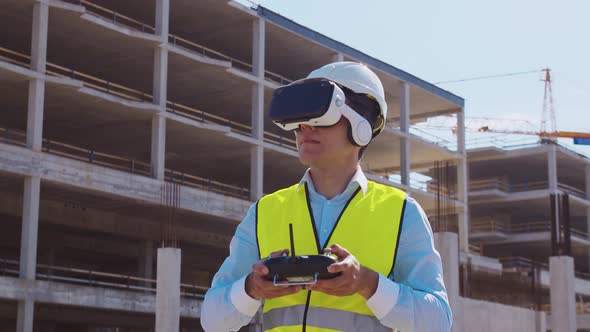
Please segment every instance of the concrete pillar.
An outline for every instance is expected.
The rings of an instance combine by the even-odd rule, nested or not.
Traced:
[[[27,280],[35,280],[36,270],[40,190],[40,177],[26,177],[24,183],[24,190],[19,270],[20,278]],[[26,144],[28,148],[38,152],[42,151],[44,99],[45,80],[42,78],[29,80],[29,87],[27,113]],[[31,69],[45,75],[46,65],[48,22],[48,4],[43,2],[36,2],[33,7],[32,41],[31,46]],[[34,317],[34,298],[28,293],[26,298],[18,302],[17,309],[17,332],[32,332]]]
[[[264,135],[264,90],[265,56],[265,23],[263,19],[258,19],[253,22],[253,33],[252,56],[253,61],[252,70],[254,75],[258,78],[258,82],[252,86],[252,108],[251,112],[252,130],[252,137],[257,140],[257,145],[251,147],[250,187],[250,200],[254,201],[262,197],[263,191],[264,147],[263,149]]]
[[[590,201],[590,164],[587,164],[585,170],[585,194],[586,200]],[[590,237],[590,207],[587,207],[586,210],[587,230],[588,237]],[[589,265],[590,267],[590,250],[588,253]]]
[[[344,61],[344,57],[342,53],[337,53],[332,56],[332,62],[339,62]]]
[[[43,121],[44,99],[45,82],[43,78],[38,79],[30,79],[29,86],[27,114],[27,132],[26,143],[28,148],[37,151],[41,151],[42,147],[42,129]],[[41,2],[36,2],[33,8],[32,43],[31,44],[31,69],[40,73],[45,74],[46,66],[47,39],[48,23],[48,4]]]
[[[468,202],[469,186],[469,178],[467,158],[465,139],[465,110],[461,109],[457,114],[457,141],[458,153],[463,157],[457,161],[457,199],[463,204],[464,208],[458,212],[459,247],[461,251],[466,253],[469,252],[469,206]]]
[[[163,180],[165,175],[165,153],[166,131],[166,120],[165,116],[163,112],[158,112],[160,113],[154,115],[152,119],[151,153],[152,177],[159,180]]]
[[[170,0],[156,0],[156,23],[155,27],[156,29],[155,33],[161,37],[167,42],[168,38],[169,30],[169,4]]]
[[[557,169],[556,147],[552,145],[548,147],[547,161],[548,173],[548,188],[551,193],[557,193],[558,189]]]
[[[550,327],[553,332],[576,332],[576,307],[574,277],[574,262],[572,257],[568,256],[553,256],[549,258],[550,272],[550,290],[551,312],[552,317],[551,322],[552,326]]]
[[[457,234],[449,232],[438,232],[434,234],[434,241],[435,247],[441,256],[443,268],[443,277],[449,300],[453,314],[453,323],[452,332],[459,332],[463,331],[463,314],[462,303],[460,295],[459,270],[459,255],[458,238]]]
[[[181,261],[181,250],[177,248],[159,248],[157,255],[157,280],[156,303],[156,332],[179,331],[180,307],[180,283]]]
[[[153,103],[160,107],[160,114],[156,114],[152,120],[151,156],[152,176],[159,180],[163,180],[165,176],[165,152],[166,118],[162,115],[166,113],[167,93],[168,63],[168,51],[169,13],[169,0],[156,0],[156,29],[155,33],[161,38],[161,42],[154,51],[153,97]]]
[[[29,92],[28,97],[27,118],[26,143],[28,148],[38,152],[42,151],[43,125],[44,101],[45,80],[41,79],[33,79],[29,81]]]
[[[17,327],[16,332],[33,332],[34,310],[34,301],[31,297],[26,299],[18,302],[17,309]]]
[[[254,75],[259,78],[264,78],[265,66],[265,21],[262,19],[258,19],[253,22],[253,29],[252,60],[253,61],[252,70]]]
[[[35,71],[45,73],[46,63],[47,46],[48,24],[48,7],[47,3],[41,2],[36,2],[33,8],[32,42],[31,43],[31,69]]]
[[[535,331],[538,332],[545,332],[548,330],[547,325],[547,316],[545,312],[543,311],[539,311],[535,312]]]
[[[38,231],[40,192],[40,177],[27,177],[24,181],[24,190],[22,220],[22,229],[21,233],[19,274],[21,279],[28,281],[35,280],[36,272]],[[17,311],[17,332],[32,332],[33,328],[34,312],[34,299],[31,294],[27,294],[26,298],[18,302]]]
[[[263,196],[263,182],[264,174],[263,170],[264,160],[264,149],[262,145],[255,145],[250,148],[251,156],[250,189],[249,198],[251,201],[255,201],[259,199]]]
[[[20,277],[24,279],[31,280],[35,280],[37,252],[38,229],[39,215],[40,189],[40,177],[35,176],[25,178],[24,183],[23,211],[22,216],[21,248],[20,251]]]
[[[401,86],[400,97],[400,129],[404,134],[409,135],[410,115],[410,87],[408,83],[404,82]],[[403,185],[410,186],[410,167],[411,163],[410,156],[410,145],[409,138],[403,136],[400,141],[400,161],[401,181]]]

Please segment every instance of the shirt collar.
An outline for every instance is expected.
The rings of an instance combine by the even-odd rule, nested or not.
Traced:
[[[351,179],[346,187],[345,191],[355,182],[359,184],[364,196],[366,193],[368,185],[368,181],[364,173],[359,165],[357,165],[357,169],[355,173]],[[307,182],[309,184],[313,186],[313,183],[310,172],[310,169],[307,169],[304,175],[298,184],[296,190],[298,191],[303,184]]]

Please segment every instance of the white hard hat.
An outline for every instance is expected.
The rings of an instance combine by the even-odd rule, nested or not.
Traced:
[[[364,64],[353,62],[335,62],[316,69],[309,74],[306,78],[324,78],[332,81],[351,90],[356,93],[368,95],[377,101],[383,121],[383,124],[378,128],[373,128],[378,130],[377,134],[382,131],[387,117],[387,104],[385,100],[384,88],[380,80],[376,74]]]

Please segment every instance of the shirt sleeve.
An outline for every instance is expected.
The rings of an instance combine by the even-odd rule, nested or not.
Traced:
[[[250,207],[245,217],[239,225],[230,243],[230,253],[214,276],[211,287],[206,294],[201,309],[201,324],[205,332],[217,332],[236,331],[250,322],[260,306],[261,302],[250,297],[245,291],[245,276],[251,272],[251,266],[259,260],[255,233],[256,203]]]
[[[452,315],[443,279],[442,265],[440,256],[434,246],[433,233],[426,215],[418,203],[414,199],[407,197],[397,254],[392,275],[388,277],[380,276],[375,294],[366,302],[383,325],[405,332],[420,331],[451,331]]]

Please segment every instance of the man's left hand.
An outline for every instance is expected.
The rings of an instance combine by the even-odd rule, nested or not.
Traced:
[[[341,276],[331,279],[318,280],[316,284],[306,286],[307,290],[319,291],[334,296],[346,296],[358,293],[366,299],[369,299],[376,291],[378,283],[378,273],[362,266],[354,256],[344,248],[334,243],[330,248],[324,251],[330,252],[338,257],[338,262],[332,264],[328,267],[328,271],[333,273],[342,272]]]

